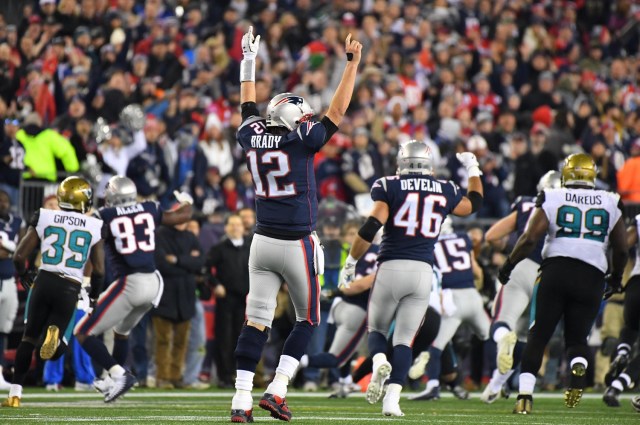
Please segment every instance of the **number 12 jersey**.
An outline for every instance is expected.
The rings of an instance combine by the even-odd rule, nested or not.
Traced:
[[[608,264],[606,254],[610,232],[622,216],[619,195],[601,190],[570,188],[559,188],[557,189],[548,189],[540,193],[536,202],[536,207],[541,207],[548,219],[549,225],[542,254],[543,259],[554,257],[568,257],[580,260],[597,268],[603,272],[607,272]]]

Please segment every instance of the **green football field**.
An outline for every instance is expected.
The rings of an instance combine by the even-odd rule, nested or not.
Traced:
[[[440,401],[421,402],[402,400],[401,406],[405,414],[403,418],[386,418],[381,415],[381,405],[368,405],[360,393],[341,400],[328,399],[326,393],[293,393],[287,398],[293,414],[292,422],[302,424],[362,424],[386,422],[433,424],[463,424],[470,425],[493,424],[527,424],[531,425],[558,424],[588,425],[593,424],[640,424],[640,413],[635,412],[629,403],[630,395],[622,398],[622,407],[616,409],[605,407],[598,394],[586,394],[578,407],[574,409],[564,408],[561,394],[542,394],[535,398],[533,415],[525,416],[511,414],[513,399],[498,401],[491,405],[485,405],[479,401],[479,393],[472,394],[472,399],[465,401],[454,399],[446,393]],[[136,390],[129,393],[123,399],[106,406],[97,393],[77,393],[69,390],[58,393],[46,393],[41,390],[27,389],[23,399],[23,405],[20,409],[0,408],[0,424],[157,424],[198,423],[228,423],[231,393],[207,391],[199,392],[172,392],[149,390]],[[269,417],[267,412],[256,407],[253,414],[257,423],[282,423]]]

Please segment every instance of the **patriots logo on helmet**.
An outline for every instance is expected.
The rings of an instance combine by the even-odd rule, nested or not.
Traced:
[[[283,98],[274,105],[272,106],[277,106],[282,104],[289,103],[296,105],[302,105],[304,101],[302,97],[296,96],[288,96]]]

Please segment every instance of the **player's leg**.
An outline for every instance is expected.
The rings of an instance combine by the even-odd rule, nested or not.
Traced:
[[[453,346],[453,342],[449,342],[443,351],[442,359],[441,374],[440,379],[444,384],[447,389],[451,391],[456,398],[461,400],[465,400],[469,399],[469,392],[461,386],[462,377],[459,372],[457,356]]]
[[[574,267],[571,273],[571,279],[564,282],[566,304],[564,318],[564,333],[566,350],[571,372],[569,387],[565,392],[565,405],[571,408],[576,406],[579,402],[586,384],[586,372],[590,350],[587,344],[587,339],[598,313],[602,298],[604,274],[591,266]]]
[[[411,346],[422,324],[417,318],[424,318],[427,310],[433,275],[432,268],[425,263],[403,260],[394,263],[396,278],[394,282],[394,297],[400,300],[396,311],[396,323],[393,338],[393,348],[392,369],[389,379],[389,384],[383,402],[383,414],[387,416],[403,416],[399,406],[400,393],[405,382],[412,362],[412,355]]]
[[[606,390],[602,400],[610,407],[619,407],[620,405],[618,397],[621,393],[628,390],[633,387],[634,383],[640,379],[640,354],[636,354],[628,363],[628,364],[618,376],[617,378],[613,380]]]
[[[372,359],[372,376],[366,392],[367,401],[372,404],[378,401],[382,394],[384,384],[391,372],[391,365],[386,358],[388,333],[395,314],[399,299],[396,295],[394,288],[398,281],[396,262],[400,260],[383,262],[378,269],[369,299],[367,317],[369,355]]]
[[[433,307],[429,306],[426,313],[421,327],[414,341],[412,349],[413,363],[409,370],[408,376],[412,379],[416,380],[424,375],[426,366],[430,358],[429,348],[437,336],[440,326],[441,320],[441,316]]]
[[[608,372],[605,377],[605,382],[608,386],[628,364],[632,348],[640,333],[640,302],[640,276],[633,276],[628,282],[625,289],[624,305],[623,309],[624,325],[620,333],[618,344],[616,348],[616,354]]]
[[[247,319],[240,333],[235,350],[236,366],[235,394],[232,400],[231,413],[231,422],[246,422],[253,421],[252,412],[252,398],[251,394],[256,367],[261,357],[263,348],[267,340],[277,303],[276,298],[283,281],[282,276],[274,270],[282,270],[288,242],[274,239],[255,234],[251,246],[249,261],[250,288],[247,300],[246,315]]]
[[[4,359],[5,343],[9,333],[11,332],[18,309],[18,299],[16,283],[14,279],[5,279],[0,284],[1,288],[0,289],[0,390],[8,390],[10,384],[5,381],[2,372],[4,364]]]
[[[135,384],[135,377],[124,369],[109,352],[104,344],[97,336],[115,327],[135,308],[130,301],[136,293],[136,287],[141,286],[139,281],[131,280],[129,275],[115,281],[101,294],[91,315],[85,316],[79,321],[74,330],[74,335],[88,355],[108,372],[113,384],[107,387],[107,392],[105,396],[105,402],[111,402],[128,390]],[[114,348],[118,343],[118,338],[114,338]],[[119,355],[118,350],[114,350],[114,354]],[[141,282],[146,285],[152,282]]]
[[[29,292],[25,314],[25,330],[21,341],[17,348],[14,366],[13,382],[9,389],[9,397],[1,403],[3,407],[19,407],[22,396],[22,385],[30,366],[35,347],[46,325],[51,306],[50,302],[55,293],[46,281],[47,273],[41,273],[37,276],[33,287]]]
[[[51,280],[55,279],[56,291],[58,295],[52,304],[46,328],[46,334],[45,339],[40,350],[40,357],[44,360],[50,359],[54,360],[63,355],[66,351],[69,343],[74,322],[77,303],[80,290],[80,285],[69,281],[60,277],[56,276]]]
[[[543,266],[539,281],[535,287],[531,307],[531,314],[534,319],[529,331],[527,343],[524,349],[521,364],[521,372],[519,380],[519,395],[514,409],[514,413],[526,414],[530,413],[532,408],[533,392],[536,380],[536,375],[540,368],[545,348],[553,333],[563,313],[564,302],[564,295],[559,289],[563,284],[566,278],[566,263],[559,259],[553,259]]]
[[[285,341],[274,378],[267,388],[259,404],[261,408],[270,411],[272,417],[287,421],[291,419],[291,413],[286,403],[285,399],[289,383],[298,368],[300,359],[305,352],[313,334],[314,328],[320,323],[320,308],[319,303],[320,289],[314,264],[314,244],[311,237],[306,237],[298,241],[288,242],[285,247],[284,256],[280,261],[283,279],[287,282],[296,317],[296,322],[291,332]]]
[[[442,363],[442,354],[445,347],[452,339],[463,320],[463,313],[464,305],[457,305],[457,311],[451,316],[442,316],[438,333],[429,350],[429,361],[427,365],[427,374],[429,378],[424,391],[408,398],[411,400],[438,400],[440,397],[440,379]]]

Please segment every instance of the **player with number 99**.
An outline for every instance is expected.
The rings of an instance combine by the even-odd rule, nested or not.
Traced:
[[[499,271],[499,281],[506,285],[513,269],[533,251],[538,241],[545,235],[540,272],[534,292],[531,309],[533,320],[522,356],[518,398],[513,413],[528,414],[532,411],[533,399],[532,394],[545,349],[560,319],[564,319],[565,346],[571,371],[569,386],[565,393],[565,405],[570,408],[577,407],[586,384],[586,372],[590,350],[587,344],[587,339],[599,310],[601,299],[621,290],[621,280],[627,257],[627,242],[623,216],[623,208],[618,194],[595,189],[597,170],[593,160],[588,154],[573,154],[566,158],[561,172],[562,188],[542,190],[539,195],[525,231]],[[607,258],[607,250],[610,244],[612,249],[611,267]],[[606,281],[607,291],[603,290]]]
[[[453,182],[437,180],[434,176],[433,157],[428,146],[421,142],[412,141],[399,148],[397,175],[379,178],[372,187],[371,194],[374,204],[371,214],[360,230],[341,273],[341,285],[348,286],[353,279],[356,261],[367,251],[376,232],[384,225],[381,249],[378,259],[379,267],[369,301],[368,320],[368,342],[370,355],[373,355],[373,372],[371,381],[367,389],[367,401],[373,404],[380,399],[385,381],[389,378],[389,382],[383,402],[382,413],[387,416],[404,416],[399,406],[400,393],[412,362],[411,344],[420,327],[420,321],[415,319],[424,317],[428,306],[433,273],[434,250],[443,220],[450,214],[466,216],[478,210],[482,204],[483,192],[478,161],[472,153],[466,152],[456,154],[459,160],[468,172],[469,180],[467,197]],[[391,323],[395,319],[392,364],[386,358],[387,337]]]

